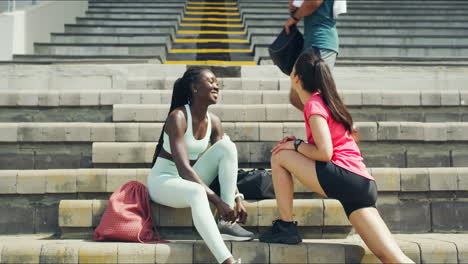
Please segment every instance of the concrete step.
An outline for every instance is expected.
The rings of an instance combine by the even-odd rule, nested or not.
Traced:
[[[127,56],[146,56],[157,55],[164,59],[168,50],[167,45],[171,43],[163,42],[155,42],[157,43],[133,44],[125,43],[121,44],[115,43],[35,43],[35,53],[42,55],[76,55],[87,56],[98,55]]]
[[[0,90],[14,91],[25,90],[34,90],[38,91],[51,90],[87,91],[106,90],[159,90],[163,89],[172,90],[174,81],[183,75],[187,67],[186,65],[169,65],[145,64],[132,64],[48,65],[18,65],[12,64],[0,65]],[[468,67],[442,67],[438,66],[439,61],[433,60],[437,63],[432,67],[406,66],[393,66],[389,67],[352,65],[344,67],[336,67],[334,73],[338,88],[344,90],[354,90],[363,91],[371,97],[376,96],[382,98],[378,95],[383,91],[445,91],[453,90],[460,91],[467,90],[468,74]],[[275,65],[262,65],[260,66],[245,66],[211,67],[219,79],[223,78],[223,89],[228,90],[290,90],[290,81],[287,75],[282,74]]]
[[[21,54],[13,54],[13,60],[9,61],[0,61],[0,64],[7,65],[51,65],[90,64],[140,64],[144,63],[159,64],[164,63],[160,56],[155,55],[153,56],[113,56],[101,55],[87,56],[65,55],[39,55],[29,54],[25,55]]]
[[[98,141],[119,142],[153,142],[158,140],[164,122],[158,123],[70,123],[33,123],[29,122],[15,123],[0,123],[0,127],[5,133],[0,136],[0,142],[16,142],[20,143],[33,142],[94,142]],[[381,143],[388,142],[424,142],[428,143],[441,142],[458,142],[462,143],[468,141],[468,123],[461,122],[428,123],[414,122],[356,122],[355,126],[360,133],[360,142],[377,142]],[[306,136],[303,122],[259,121],[235,122],[223,121],[223,127],[225,132],[230,135],[232,140],[238,142],[259,142],[278,141],[292,134],[302,138]]]
[[[112,90],[108,89],[98,90],[73,90],[69,89],[55,90],[20,90],[16,91],[0,90],[0,107],[8,107],[15,108],[31,106],[67,107],[90,106],[110,106],[118,104],[168,105],[172,97],[172,89],[174,78],[148,79],[142,78],[140,79],[132,79],[128,90]],[[357,107],[373,108],[382,107],[389,111],[395,108],[407,107],[424,113],[434,109],[461,107],[462,112],[468,100],[468,91],[462,90],[423,90],[403,91],[377,90],[371,91],[354,89],[344,90],[338,89],[343,101],[353,112]],[[266,84],[261,85],[263,89],[251,90],[246,87],[242,89],[242,78],[218,78],[218,84],[222,90],[218,97],[217,107],[224,107],[221,105],[260,105],[276,105],[281,104],[283,109],[288,109],[290,89],[267,88]],[[159,82],[161,86],[170,86],[166,89],[162,87],[152,87],[144,90],[146,82]],[[286,79],[280,79],[275,86],[280,83],[287,87]]]
[[[154,26],[177,26],[179,21],[177,18],[171,19],[164,18],[156,19],[123,19],[101,18],[97,18],[79,17],[75,20],[77,20],[77,24],[84,25],[132,25],[137,26],[135,25]]]
[[[173,3],[146,3],[127,1],[115,1],[113,2],[90,2],[88,6],[89,7],[111,7],[109,6],[116,7],[127,7],[131,6],[150,7],[168,7],[183,8],[186,6],[185,2]]]
[[[385,26],[349,26],[345,25],[338,28],[340,34],[351,35],[361,35],[365,34],[372,35],[409,35],[413,34],[416,36],[423,35],[442,36],[453,35],[466,36],[468,29],[467,27],[438,27],[437,25],[429,27],[430,26],[423,26],[419,27],[413,26],[395,26],[391,27]],[[282,26],[274,26],[270,27],[266,26],[258,26],[252,27],[248,26],[248,34],[260,34],[277,36],[282,29]],[[301,27],[301,31],[303,31]]]
[[[468,45],[468,36],[460,36],[456,35],[448,36],[433,36],[429,35],[423,36],[413,36],[391,35],[364,35],[340,34],[340,45],[394,45],[411,46],[426,45],[428,42],[435,46],[444,45],[461,46]],[[265,36],[252,34],[250,40],[253,45],[270,45],[276,38],[276,36]]]
[[[294,207],[295,219],[298,223],[299,228],[301,235],[305,238],[345,238],[351,230],[351,226],[340,203],[336,200],[326,199],[295,199]],[[88,238],[92,237],[93,229],[98,225],[107,205],[108,200],[61,200],[59,208],[59,224],[62,238]],[[200,239],[194,227],[190,208],[172,208],[153,203],[152,209],[153,217],[157,223],[158,229],[164,238],[181,239]],[[269,227],[274,220],[278,218],[276,200],[263,200],[261,201],[246,201],[245,205],[249,216],[247,222],[243,227],[257,234],[264,232]]]
[[[143,244],[118,242],[108,243],[103,243],[84,240],[61,240],[47,235],[34,235],[0,236],[0,242],[3,249],[2,260],[6,263],[15,263],[27,261],[33,263],[45,262],[50,263],[170,263],[215,263],[215,259],[202,241],[193,241],[175,240],[171,243],[155,244]],[[261,243],[257,241],[245,242],[226,242],[226,244],[236,258],[241,257],[243,263],[378,263],[379,261],[367,248],[357,235],[346,239],[309,239],[298,245],[286,245]],[[466,263],[466,234],[397,234],[393,236],[401,249],[416,263],[427,263],[431,262],[444,263]],[[30,247],[23,246],[30,243]]]
[[[145,184],[149,169],[63,169],[59,170],[0,170],[0,178],[4,183],[0,189],[0,211],[5,218],[1,221],[7,224],[0,226],[0,234],[59,232],[59,226],[75,228],[65,230],[69,235],[78,235],[78,227],[89,227],[89,217],[68,217],[59,221],[59,214],[66,215],[58,209],[61,200],[76,200],[66,206],[71,215],[84,212],[77,210],[76,204],[89,206],[89,202],[82,201],[92,199],[96,206],[96,200],[107,200],[113,191],[129,181],[136,180]],[[409,169],[387,168],[371,168],[370,172],[377,180],[379,195],[377,206],[392,232],[466,232],[468,228],[465,220],[468,213],[466,209],[466,201],[468,168],[419,168]],[[349,230],[349,225],[339,203],[334,200],[323,200],[295,180],[295,194],[297,210],[309,211],[313,208],[323,208],[326,217],[332,215],[334,219],[323,221],[323,216],[315,217],[305,213],[296,213],[296,217],[301,218],[304,223],[318,223],[345,227]],[[249,223],[259,226],[272,223],[266,217],[275,218],[274,201],[249,201],[249,215],[253,216]],[[188,210],[171,209],[154,204],[160,210],[165,210],[164,214],[160,214],[156,219],[165,219],[161,226],[170,227],[179,227],[188,221],[192,227]],[[87,222],[88,226],[80,226],[77,222]],[[331,228],[326,228],[325,232],[332,232]],[[172,225],[168,223],[171,219],[175,221]],[[93,216],[93,228],[96,222]],[[186,215],[180,218],[175,215]],[[424,216],[423,221],[419,216]]]
[[[133,34],[89,34],[57,33],[51,33],[51,43],[76,43],[74,44],[82,43],[105,43],[128,44],[153,43],[171,43],[172,39],[171,35],[167,34],[139,34],[141,35]]]
[[[89,18],[98,18],[103,19],[107,18],[112,19],[169,19],[171,20],[175,18],[177,19],[181,19],[181,15],[163,14],[152,14],[121,12],[91,12],[87,11],[86,13],[86,17]]]
[[[467,23],[464,21],[450,21],[439,22],[435,25],[432,21],[423,21],[415,19],[393,20],[394,21],[384,20],[366,19],[358,20],[354,18],[346,17],[342,17],[337,22],[337,27],[339,31],[341,37],[342,36],[341,31],[349,27],[361,27],[365,26],[370,27],[388,27],[392,28],[405,27],[414,27],[418,29],[423,29],[427,27],[431,28],[435,27],[444,28],[449,28],[453,27],[458,28],[466,28]],[[250,18],[245,19],[244,23],[250,28],[260,26],[266,26],[269,28],[275,26],[282,28],[284,25],[285,18],[279,19],[266,19]],[[303,23],[299,21],[299,27],[303,32]]]
[[[115,26],[109,25],[79,25],[65,24],[65,33],[163,33],[170,34],[174,36],[176,30],[176,26],[160,26],[156,27],[152,26],[125,26],[113,25]]]
[[[223,122],[303,122],[303,113],[299,111],[291,105],[287,104],[275,104],[265,105],[253,104],[249,105],[231,104],[215,105],[210,107],[210,111],[219,116]],[[115,104],[113,107],[113,122],[164,122],[167,117],[168,105],[134,104]],[[406,102],[385,103],[379,106],[398,106],[421,105],[418,101],[412,101],[408,97]],[[410,97],[412,93],[408,92],[403,94]],[[382,115],[382,113],[375,113],[376,116]],[[464,111],[460,115],[465,115]],[[368,112],[367,116],[372,116]],[[365,115],[364,111],[360,114]],[[398,113],[393,112],[389,115]]]
[[[355,19],[359,20],[364,19],[387,20],[401,20],[408,19],[408,16],[421,21],[431,21],[431,19],[434,21],[445,21],[449,20],[458,21],[468,21],[466,13],[459,13],[457,14],[453,13],[443,14],[427,15],[424,13],[419,14],[415,14],[409,13],[405,14],[383,13],[377,12],[375,13],[363,13],[345,14],[341,15],[337,20],[340,20],[342,15],[343,18],[347,17],[350,19]],[[241,16],[244,20],[248,17],[267,18],[283,18],[287,19],[288,15],[287,13],[287,9],[283,8],[276,11],[265,9],[257,9],[249,10],[245,8],[241,10]]]
[[[427,56],[436,57],[447,57],[468,56],[468,45],[434,45],[430,44],[420,45],[399,45],[385,44],[381,45],[369,44],[362,45],[358,44],[342,44],[340,47],[340,52],[343,56],[358,57],[423,57]],[[255,46],[255,54],[256,58],[269,56],[268,48],[270,44],[260,44]]]

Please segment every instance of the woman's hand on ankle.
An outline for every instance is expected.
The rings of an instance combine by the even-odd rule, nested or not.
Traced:
[[[244,224],[246,223],[247,217],[248,215],[242,199],[238,198],[236,201],[236,206],[237,222]]]

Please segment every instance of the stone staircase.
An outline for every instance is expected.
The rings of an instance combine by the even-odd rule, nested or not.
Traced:
[[[189,209],[174,209],[152,203],[152,213],[163,238],[175,241],[169,244],[145,245],[126,243],[99,243],[90,241],[93,228],[98,224],[111,193],[128,181],[135,180],[145,183],[156,141],[166,115],[174,81],[183,74],[187,65],[123,64],[25,65],[0,65],[0,214],[0,262],[115,263],[158,263],[215,262],[193,226]],[[418,263],[466,263],[468,254],[466,219],[468,215],[467,193],[468,189],[466,103],[467,97],[468,67],[414,67],[406,66],[352,67],[338,66],[335,71],[338,87],[355,120],[361,135],[360,146],[371,174],[377,179],[379,191],[378,209],[405,253]],[[240,168],[269,167],[269,151],[274,143],[286,135],[305,136],[301,114],[288,104],[289,80],[272,65],[227,67],[210,66],[219,77],[222,88],[218,104],[209,108],[223,120],[223,127],[238,147]],[[308,263],[353,262],[372,263],[378,261],[351,228],[339,202],[322,198],[295,183],[295,216],[305,240],[303,244],[292,246],[260,243],[256,241],[244,243],[227,242],[228,247],[246,263]],[[277,216],[275,200],[247,201],[249,217],[245,227],[258,235],[266,229]],[[31,246],[25,249],[25,240]]]
[[[90,240],[93,229],[98,224],[111,193],[132,179],[145,183],[154,149],[168,109],[174,81],[182,75],[192,60],[200,64],[212,60],[245,62],[247,57],[255,63],[270,64],[267,48],[281,28],[286,18],[287,1],[243,0],[236,2],[240,21],[198,21],[193,19],[214,18],[187,12],[226,12],[193,9],[189,7],[232,7],[230,3],[145,0],[132,1],[92,0],[85,18],[77,18],[77,23],[65,26],[65,33],[52,33],[50,43],[37,43],[35,55],[17,55],[14,61],[0,67],[0,263],[215,263],[214,259],[192,225],[190,210],[170,208],[152,203],[152,213],[161,236],[174,242],[168,244],[98,243]],[[348,2],[349,12],[338,19],[341,51],[334,74],[341,95],[352,114],[361,137],[360,147],[370,172],[377,180],[379,192],[378,209],[403,251],[417,263],[468,263],[468,124],[467,0],[436,1],[363,0]],[[271,65],[246,66],[206,65],[216,73],[222,88],[218,104],[209,108],[222,119],[224,128],[238,148],[240,168],[269,167],[269,149],[285,135],[305,136],[302,115],[288,103],[289,78]],[[379,262],[351,227],[340,204],[332,199],[324,199],[295,183],[294,213],[305,242],[294,246],[251,242],[225,242],[229,249],[245,263],[373,263]],[[275,200],[246,202],[249,218],[245,227],[258,235],[266,229],[277,216]],[[202,42],[223,44],[222,49],[250,49],[252,54],[235,58],[228,54],[188,53],[192,49],[211,49],[211,45]],[[179,31],[228,30],[245,30],[246,35],[185,34]],[[168,61],[179,65],[159,65]]]
[[[64,33],[52,33],[50,43],[35,43],[35,54],[15,55],[13,61],[25,63],[68,63],[85,62],[116,63],[143,63],[244,65],[271,64],[267,48],[281,30],[288,16],[286,12],[288,1],[241,0],[237,1],[192,1],[178,0],[169,2],[158,0],[90,0],[86,16],[77,18],[75,24],[66,24]],[[451,0],[447,1],[433,0],[426,1],[378,0],[348,0],[348,13],[339,16],[337,24],[340,40],[340,51],[338,65],[373,65],[468,66],[468,2],[464,0]],[[298,27],[303,30],[302,21]]]

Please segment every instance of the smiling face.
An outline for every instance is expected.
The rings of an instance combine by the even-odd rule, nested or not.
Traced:
[[[192,86],[192,92],[194,99],[208,104],[209,105],[217,103],[219,93],[218,82],[216,76],[210,71],[202,71],[200,80]]]

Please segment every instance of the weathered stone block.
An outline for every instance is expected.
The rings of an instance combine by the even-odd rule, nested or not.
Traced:
[[[461,191],[468,191],[468,168],[457,168],[458,182],[458,190]]]
[[[421,151],[421,146],[417,146],[413,147],[409,147],[407,151],[406,159],[406,166],[410,168],[428,167],[430,163],[430,167],[451,167],[450,155],[450,151],[446,150],[442,147],[428,147],[430,146],[424,148],[424,152]]]
[[[455,167],[466,167],[468,163],[468,153],[467,151],[459,150],[452,150],[451,153],[452,166]],[[448,165],[447,167],[449,167]]]
[[[98,106],[100,103],[100,91],[96,90],[97,91],[81,91],[79,94],[79,106]]]
[[[424,126],[424,140],[427,141],[440,141],[444,142],[447,141],[447,127],[445,123],[425,123]]]
[[[288,112],[284,110],[284,105],[269,105],[266,109],[266,117],[265,121],[283,121],[288,120]]]
[[[343,208],[341,204],[338,200],[330,199],[325,199],[324,201],[323,199],[324,213],[324,220],[323,225],[326,226],[350,226],[350,224]]]
[[[382,105],[382,91],[380,90],[366,90],[366,91],[362,93],[362,105],[371,105],[378,106]]]
[[[159,207],[159,215],[160,213],[159,224],[163,227],[189,227],[193,226],[191,210],[190,208],[174,208],[161,205]]]
[[[430,191],[454,191],[458,190],[458,175],[457,168],[429,168],[430,186]]]
[[[244,90],[259,90],[260,85],[260,81],[259,79],[247,78],[241,78],[241,83],[243,91]]]
[[[246,91],[241,91],[242,93],[242,100],[241,102],[237,102],[236,104],[251,105],[257,105],[262,104],[262,91],[254,91],[244,90]]]
[[[271,150],[276,143],[277,142],[256,142],[254,143],[250,143],[249,146],[250,158],[249,162],[266,163],[270,162],[271,158]]]
[[[289,91],[262,91],[262,102],[260,103],[267,104],[289,104]]]
[[[259,123],[259,135],[261,140],[264,141],[278,141],[282,139],[283,137],[283,123],[266,123],[260,122],[262,123]]]
[[[311,243],[307,245],[308,251],[308,263],[346,263],[346,255],[345,246],[341,244],[335,244],[327,243],[323,244],[315,243]]]
[[[94,227],[98,226],[103,215],[108,205],[108,200],[92,200],[92,227]]]
[[[77,192],[106,192],[107,188],[107,169],[79,169],[77,176]]]
[[[283,123],[283,137],[280,138],[280,140],[285,137],[290,136],[295,136],[298,138],[306,139],[306,131],[304,123],[285,123],[287,122]]]
[[[456,106],[460,105],[460,94],[459,90],[441,90],[441,104],[444,106]]]
[[[405,169],[400,171],[401,175],[401,190],[404,191],[428,191],[430,190],[429,181],[429,172],[427,168],[407,168]]]
[[[245,226],[252,227],[256,227],[259,225],[258,210],[258,202],[256,201],[244,201],[244,205],[247,211],[248,216],[246,221]]]
[[[277,79],[261,79],[259,82],[259,90],[272,90],[277,91],[279,88],[279,84]]]
[[[107,187],[106,191],[109,192],[113,192],[115,191],[122,186],[130,181],[135,181],[136,179],[136,169],[121,169],[117,170],[109,169],[107,173]]]
[[[40,257],[40,263],[79,263],[78,252],[78,248],[72,243],[56,242],[58,243],[47,243],[43,245]]]
[[[90,126],[91,133],[90,138],[91,136],[91,142],[114,142],[116,141],[116,137],[115,126],[113,123],[91,123]]]
[[[235,123],[235,129],[236,133],[235,135],[236,141],[258,141],[260,140],[259,133],[259,124],[258,122],[246,123],[242,122],[244,123]]]
[[[308,249],[306,244],[291,245],[281,244],[270,244],[270,263],[307,263],[308,259]]]
[[[41,253],[41,249],[42,245],[36,242],[32,243],[30,242],[26,247],[24,242],[16,242],[14,243],[9,243],[4,245],[2,253],[2,258],[1,256],[2,263],[8,264],[12,263],[39,263]]]
[[[38,99],[38,106],[48,106],[50,107],[55,106],[59,106],[60,102],[60,95],[59,97],[60,92],[56,90],[50,90],[43,93],[40,93]]]
[[[77,142],[90,142],[91,140],[91,128],[90,123],[71,123],[67,125],[65,129],[65,135],[66,141]]]
[[[422,91],[421,94],[421,105],[426,106],[440,106],[441,104],[441,92],[439,91]]]
[[[142,92],[138,91],[127,90],[120,93],[121,98],[120,99],[121,104],[140,104],[141,102],[141,93]]]
[[[378,140],[386,140],[390,141],[399,140],[400,138],[400,122],[379,122],[378,127]]]
[[[1,132],[0,137],[0,142],[17,142],[18,140],[18,124],[12,123],[5,123],[1,125],[2,134]]]
[[[293,211],[295,220],[298,221],[299,226],[323,226],[323,205],[322,200],[306,200],[296,199],[294,202],[294,207]],[[259,226],[271,226],[272,221],[278,218],[278,212],[277,205],[275,200],[263,200],[258,202]]]
[[[417,106],[421,104],[420,99],[420,92],[418,91],[403,91],[401,90],[395,91],[388,90],[382,93],[382,103],[383,105],[394,106]]]
[[[425,233],[431,231],[431,223],[430,204],[426,201],[415,201],[409,200],[405,201],[401,201],[397,198],[390,199],[381,197],[377,201],[377,207],[385,222],[391,231],[394,232]]]
[[[115,127],[116,141],[123,142],[135,142],[139,141],[139,124],[135,123],[115,123]]]
[[[92,200],[61,200],[59,207],[59,227],[92,227],[92,220],[93,212],[92,214],[93,209]]]
[[[468,224],[466,220],[468,217],[468,206],[466,202],[462,201],[433,201],[432,204],[432,222],[433,232],[464,232],[468,231]]]
[[[46,190],[46,171],[38,170],[19,170],[17,177],[17,193],[24,194],[44,194]]]
[[[177,242],[179,243],[156,244],[156,263],[167,264],[190,263],[192,263],[194,259],[194,251],[192,242]]]
[[[418,141],[424,138],[425,134],[425,128],[424,123],[414,122],[401,122],[400,125],[400,132],[399,139],[401,140],[405,140]]]
[[[222,81],[222,86],[224,90],[240,90],[242,87],[242,82],[240,78],[223,78]]]
[[[361,106],[363,103],[361,90],[345,90],[347,91],[343,91],[343,101],[345,105],[350,106]]]
[[[247,121],[255,122],[261,120],[265,120],[266,116],[266,109],[264,105],[245,105],[242,110],[244,114],[244,118],[241,120],[239,121]]]
[[[447,127],[447,140],[452,141],[468,141],[468,123],[456,122],[449,122],[445,123]]]
[[[291,80],[288,78],[280,78],[279,81],[279,90],[284,91],[289,91],[291,88]]]
[[[46,174],[46,193],[77,193],[77,176],[78,172],[75,170],[49,170]]]
[[[37,106],[38,104],[39,93],[36,91],[19,91],[18,94],[16,105],[19,106]]]
[[[115,144],[111,142],[108,143],[94,142],[92,146],[92,153],[93,163],[115,163],[119,161],[119,154],[120,150],[119,145]]]
[[[457,255],[457,251],[456,246],[452,243],[439,240],[435,243],[435,240],[431,239],[417,238],[409,238],[408,236],[408,241],[416,242],[419,246],[421,250],[421,263],[458,263]]]
[[[156,263],[156,244],[147,244],[125,243],[118,243],[118,258],[117,262],[120,263],[152,263],[150,264]]]
[[[110,105],[119,104],[121,103],[120,98],[120,92],[116,91],[112,91],[105,90],[101,91],[100,92],[100,105]]]
[[[243,263],[269,263],[270,259],[269,250],[269,245],[266,243],[258,242],[250,242],[246,243],[240,242],[232,242],[232,253],[235,258],[241,258]]]
[[[372,168],[371,171],[371,175],[375,178],[378,188],[379,191],[400,191],[401,188],[400,183],[401,185],[400,174],[400,169],[398,168]]]
[[[216,260],[212,253],[207,246],[204,241],[196,241],[193,245],[193,262],[194,264],[199,263],[218,263],[223,261],[225,260]],[[225,244],[229,251],[231,251],[232,246],[230,241],[224,241]]]
[[[59,95],[59,105],[62,106],[79,106],[80,104],[80,92],[76,91],[61,91],[61,93]]]
[[[48,123],[46,127],[45,126],[43,130],[44,136],[46,141],[53,142],[63,142],[67,141],[66,132],[66,126],[68,126],[61,123]]]
[[[0,188],[0,194],[13,194],[17,193],[17,177],[18,171],[14,170],[0,170],[0,183],[1,181]]]
[[[137,141],[144,142],[154,142],[159,140],[160,135],[162,131],[163,124],[154,124],[140,123],[139,125],[138,123],[139,129],[139,140]]]
[[[45,136],[43,133],[43,125],[40,124],[24,123],[18,127],[18,138],[17,136],[18,141],[25,142],[41,142],[46,140]]]
[[[356,128],[359,132],[359,136],[360,140],[365,141],[377,141],[377,133],[378,129],[377,127],[377,123],[373,122],[360,122],[356,124]]]
[[[117,243],[87,243],[80,247],[79,252],[79,263],[109,263],[109,264],[118,262],[118,248]]]
[[[147,185],[147,179],[150,172],[150,169],[137,169],[136,172],[136,181],[137,181],[144,184],[145,185]]]

